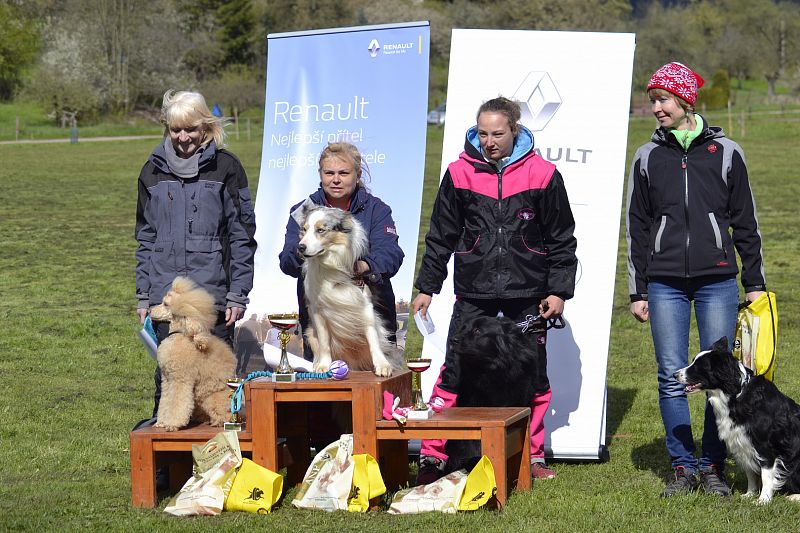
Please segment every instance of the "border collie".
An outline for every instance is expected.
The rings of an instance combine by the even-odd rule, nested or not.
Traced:
[[[304,291],[309,310],[310,322],[306,336],[314,355],[313,363],[314,371],[323,372],[328,370],[333,359],[345,360],[351,370],[372,370],[377,376],[388,376],[402,367],[402,357],[399,351],[391,348],[386,330],[373,305],[371,292],[368,285],[353,280],[355,263],[368,252],[369,244],[367,234],[359,222],[349,213],[338,209],[306,204],[301,211],[301,237],[298,248],[303,257]]]
[[[789,499],[800,502],[800,417],[800,406],[790,398],[780,392],[774,384],[762,376],[754,376],[753,372],[733,357],[728,348],[727,340],[724,336],[708,350],[699,353],[690,365],[674,373],[675,380],[685,385],[686,393],[706,391],[715,413],[719,435],[746,475],[748,480],[747,497],[755,496],[761,483],[761,491],[757,503],[762,505],[770,502],[774,493],[780,490],[789,494]]]

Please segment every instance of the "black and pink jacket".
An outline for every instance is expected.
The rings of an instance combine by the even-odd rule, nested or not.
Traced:
[[[532,133],[521,125],[510,160],[500,168],[485,160],[480,151],[476,126],[468,130],[465,148],[458,160],[450,164],[441,182],[432,212],[430,228],[426,238],[426,248],[415,285],[423,294],[439,293],[447,274],[447,265],[451,255],[455,254],[454,277],[454,291],[457,296],[483,299],[544,297],[553,294],[565,299],[573,297],[577,264],[573,217],[562,177],[554,165],[546,161],[534,151]]]

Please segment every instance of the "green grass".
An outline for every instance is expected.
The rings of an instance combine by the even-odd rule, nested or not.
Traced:
[[[608,383],[608,441],[611,459],[605,463],[555,463],[558,479],[535,483],[533,491],[514,495],[503,511],[452,515],[391,516],[381,511],[360,515],[293,510],[287,497],[268,517],[229,512],[214,518],[174,519],[157,510],[137,510],[130,507],[128,430],[152,408],[153,364],[135,338],[133,232],[137,173],[155,141],[0,146],[0,296],[3,333],[0,337],[0,414],[0,530],[230,531],[260,527],[271,530],[552,531],[797,531],[800,507],[779,497],[766,509],[735,497],[725,501],[701,494],[663,501],[658,496],[669,467],[658,410],[654,360],[649,330],[629,316],[624,277],[624,238],[621,234],[610,348]],[[781,314],[777,382],[784,391],[800,400],[799,282],[796,265],[800,252],[800,219],[796,216],[800,186],[793,166],[798,155],[798,116],[754,115],[747,123],[745,137],[733,136],[745,149],[760,215],[769,287],[777,292]],[[443,130],[430,128],[422,220],[423,236],[438,181]],[[255,191],[260,160],[260,139],[231,141],[231,148],[243,160]],[[650,136],[653,119],[631,120],[629,154]],[[729,471],[737,494],[745,488],[743,476],[730,464]],[[703,399],[693,396],[691,401],[697,436]],[[419,350],[419,334],[411,328],[408,350]],[[727,127],[725,116],[713,119]]]

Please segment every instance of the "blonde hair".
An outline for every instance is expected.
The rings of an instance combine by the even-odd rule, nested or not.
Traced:
[[[674,99],[682,108],[687,114],[694,114],[695,110],[694,106],[690,104],[685,100],[675,94],[660,88],[652,88],[647,91],[648,97],[652,99],[664,97],[670,97]]]
[[[322,173],[322,165],[324,160],[332,157],[336,157],[352,163],[357,177],[357,185],[369,192],[365,182],[362,178],[363,173],[366,173],[367,177],[371,177],[369,170],[366,164],[362,159],[360,151],[355,145],[345,142],[339,142],[335,143],[330,143],[320,152],[318,172]]]
[[[223,148],[226,135],[224,128],[229,124],[229,119],[215,116],[210,111],[202,94],[188,91],[175,91],[171,89],[164,94],[161,112],[161,121],[165,126],[165,139],[169,134],[169,128],[174,127],[192,127],[203,126],[204,136],[201,144],[205,145],[213,139],[218,148]]]

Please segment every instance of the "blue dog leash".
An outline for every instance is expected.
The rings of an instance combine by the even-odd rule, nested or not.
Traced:
[[[274,373],[270,371],[254,371],[249,374],[237,387],[231,399],[231,412],[234,414],[238,413],[241,409],[243,402],[243,395],[244,385],[246,382],[259,377],[271,377]],[[333,373],[331,370],[326,372],[298,372],[295,374],[296,378],[301,380],[322,379],[329,379],[333,377]]]

